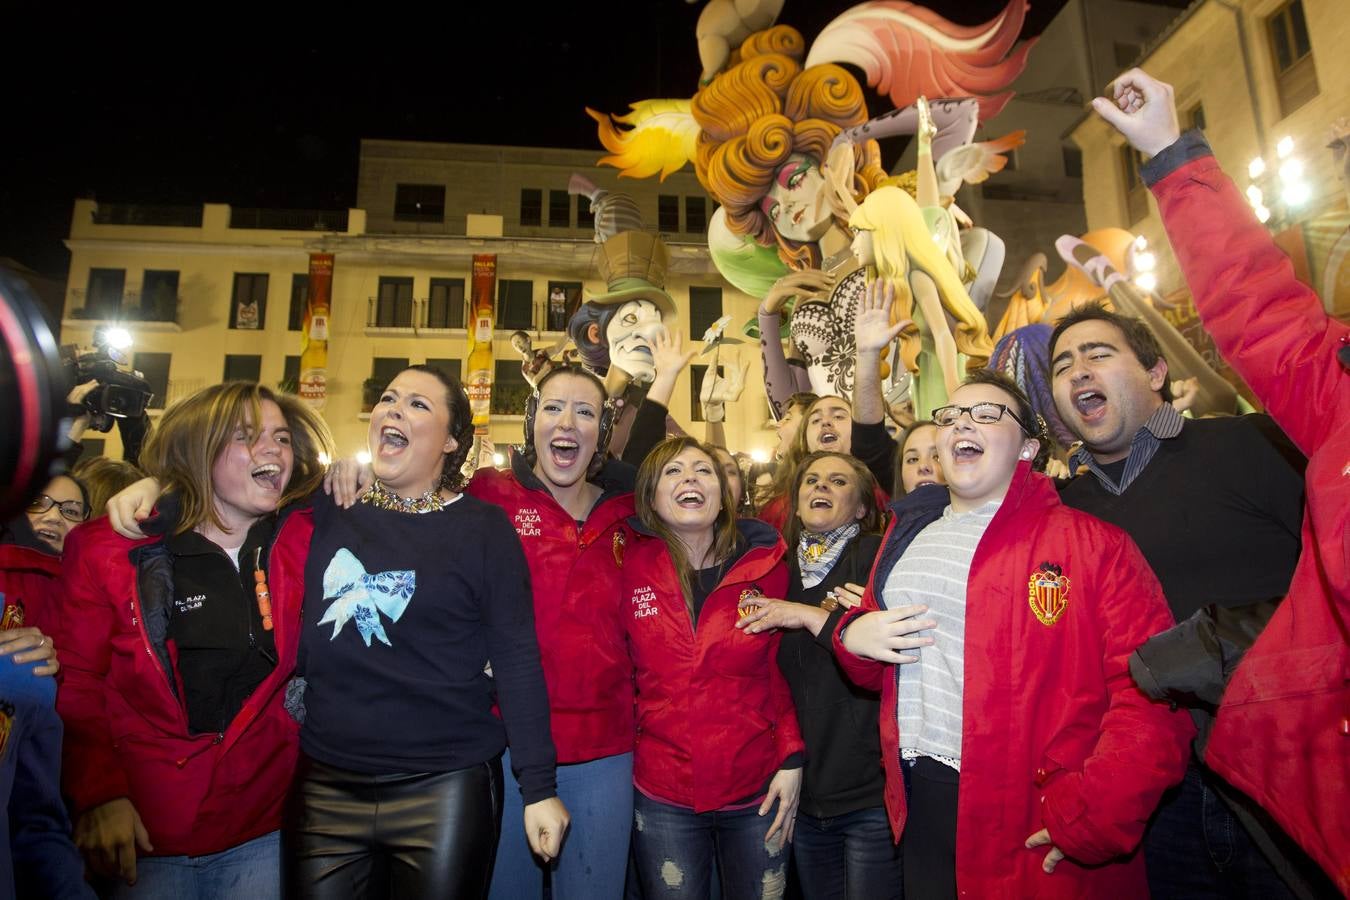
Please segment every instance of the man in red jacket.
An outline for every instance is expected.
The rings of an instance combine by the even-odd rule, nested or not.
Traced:
[[[1242,662],[1228,686],[1206,753],[1207,765],[1257,801],[1325,868],[1342,892],[1350,891],[1350,623],[1350,327],[1329,317],[1316,293],[1295,279],[1291,265],[1218,166],[1200,132],[1179,133],[1172,88],[1134,68],[1113,82],[1110,98],[1095,98],[1093,108],[1142,152],[1152,157],[1140,173],[1154,192],[1165,227],[1204,324],[1222,354],[1260,398],[1269,413],[1309,459],[1306,474],[1307,507],[1303,519],[1303,549],[1286,599]]]

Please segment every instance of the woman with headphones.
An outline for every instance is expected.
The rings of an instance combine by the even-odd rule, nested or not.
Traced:
[[[618,609],[619,562],[625,541],[624,521],[633,514],[634,468],[606,456],[613,415],[602,381],[579,365],[556,366],[539,383],[526,408],[524,452],[513,452],[509,469],[480,468],[468,487],[469,494],[503,508],[517,531],[530,571],[536,627],[549,697],[551,727],[558,758],[557,789],[572,818],[571,834],[550,873],[553,897],[563,900],[584,896],[613,897],[622,896],[632,818],[632,753],[634,738],[632,671]],[[543,897],[544,869],[535,863],[520,829],[509,828],[502,833],[490,895],[495,898]],[[519,794],[507,783],[505,821],[512,822]]]

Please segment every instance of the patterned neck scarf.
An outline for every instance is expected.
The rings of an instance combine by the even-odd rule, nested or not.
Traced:
[[[825,578],[832,569],[845,546],[860,532],[860,523],[851,522],[838,528],[822,534],[803,532],[800,537],[797,554],[803,587],[808,589],[816,586]]]

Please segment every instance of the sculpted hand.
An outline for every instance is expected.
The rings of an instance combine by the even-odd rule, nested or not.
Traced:
[[[786,303],[794,297],[798,298],[798,302],[826,302],[836,280],[834,276],[828,275],[817,268],[785,275],[774,284],[761,302],[760,311],[769,314],[779,314]]]
[[[727,377],[719,377],[716,364],[709,366],[703,376],[700,393],[700,401],[706,422],[721,422],[725,420],[725,405],[730,402],[736,402],[742,394],[748,369],[748,362],[741,361],[738,354],[727,362]]]
[[[855,169],[855,149],[845,130],[838,136],[828,152],[822,171],[827,183],[827,193],[826,198],[832,212],[836,217],[847,220],[857,208],[858,204],[852,192]]]
[[[570,823],[570,817],[562,801],[556,796],[524,806],[524,821],[525,833],[532,852],[546,863],[557,858]]]
[[[153,478],[143,478],[113,496],[106,504],[105,509],[112,527],[118,534],[131,539],[140,539],[147,536],[140,530],[140,523],[149,517],[162,491],[159,482]]]
[[[1116,78],[1108,87],[1109,98],[1099,97],[1092,100],[1093,109],[1124,136],[1138,151],[1150,156],[1155,155],[1176,141],[1180,135],[1172,86],[1156,79],[1136,67]]]
[[[1042,868],[1047,874],[1051,874],[1059,862],[1065,858],[1065,854],[1057,847],[1053,845],[1053,841],[1047,829],[1042,829],[1031,836],[1026,840],[1025,845],[1029,850],[1042,846],[1051,846],[1043,861]]]
[[[874,354],[889,346],[911,322],[905,319],[892,325],[890,321],[891,310],[895,299],[895,284],[890,279],[878,278],[868,286],[860,305],[860,310],[855,320],[855,345],[858,354]]]
[[[915,617],[927,611],[925,605],[908,605],[892,609],[869,612],[849,622],[843,633],[843,646],[854,655],[890,664],[902,664],[918,662],[918,657],[900,652],[932,645],[934,639],[927,637],[911,638],[910,633],[936,628],[936,622],[932,620],[920,620]]]
[[[128,798],[118,798],[88,810],[78,818],[74,828],[74,842],[84,855],[89,866],[97,873],[110,878],[120,878],[130,886],[137,881],[136,867],[137,848],[145,852],[153,851],[147,832],[137,812]]]

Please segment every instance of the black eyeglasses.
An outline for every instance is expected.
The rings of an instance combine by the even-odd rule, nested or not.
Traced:
[[[1012,418],[1027,435],[1034,434],[1023,420],[1006,405],[1001,403],[983,402],[968,407],[952,405],[937,408],[933,411],[932,420],[937,427],[950,427],[955,425],[963,413],[968,414],[973,422],[980,424],[994,424],[1000,421],[1005,414]]]
[[[82,522],[87,520],[89,516],[89,511],[81,500],[71,500],[58,502],[49,496],[41,493],[27,505],[27,513],[42,514],[50,510],[54,505],[59,507],[60,513],[65,519],[74,522]]]

